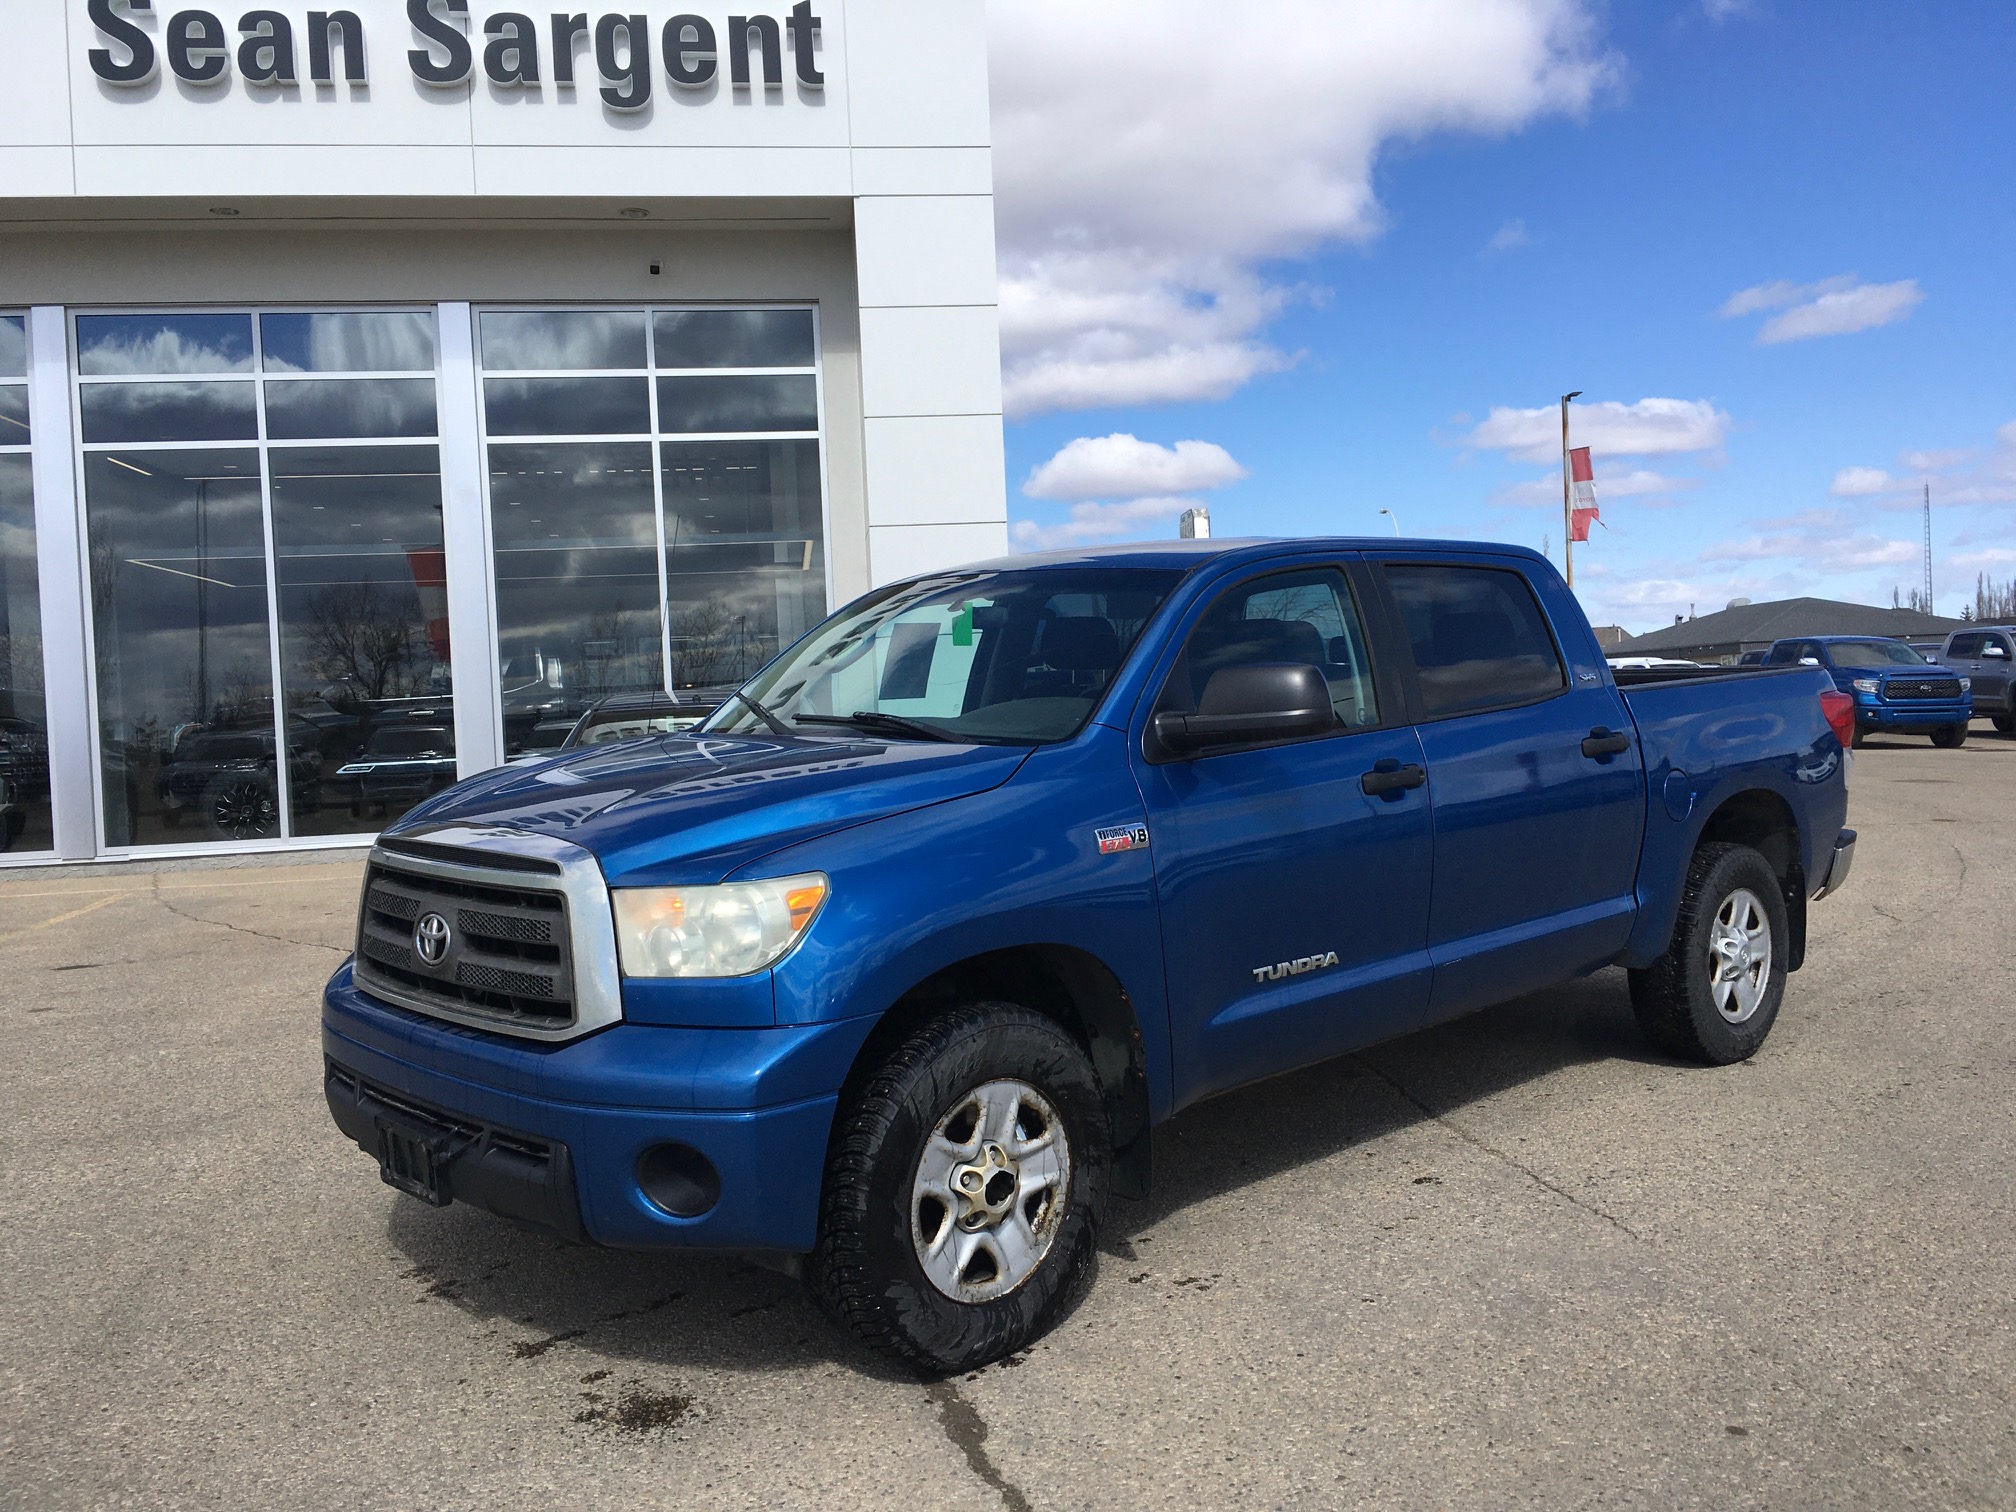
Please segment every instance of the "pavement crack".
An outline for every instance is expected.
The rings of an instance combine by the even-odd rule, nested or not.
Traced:
[[[1411,1105],[1464,1142],[1515,1169],[1540,1186],[1577,1208],[1611,1225],[1632,1239],[1642,1241],[1643,1236],[1612,1214],[1592,1204],[1548,1178],[1510,1153],[1471,1133],[1423,1100],[1398,1080],[1360,1055],[1354,1058]]]
[[[974,1474],[998,1493],[1009,1512],[1034,1512],[1027,1495],[1003,1475],[983,1447],[990,1429],[979,1411],[950,1381],[941,1381],[927,1387],[927,1396],[935,1406],[940,1424],[948,1439],[960,1450]]]
[[[328,950],[344,958],[350,953],[347,949],[317,941],[307,941],[279,935],[226,921],[207,918],[187,912],[170,902],[161,889],[157,875],[150,890],[152,898],[171,914],[188,921],[221,928],[273,942],[305,948]]]

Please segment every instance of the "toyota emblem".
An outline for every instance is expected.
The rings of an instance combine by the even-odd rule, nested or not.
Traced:
[[[430,912],[420,918],[414,929],[414,946],[422,962],[431,967],[439,966],[447,955],[452,939],[452,931],[447,919],[438,913]]]

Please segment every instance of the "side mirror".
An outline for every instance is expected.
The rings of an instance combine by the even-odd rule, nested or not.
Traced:
[[[1818,667],[1822,665],[1818,658],[1810,657],[1804,657],[1799,660],[1799,665],[1803,667]]]
[[[1195,713],[1166,712],[1155,715],[1152,726],[1157,741],[1175,753],[1192,753],[1212,748],[1321,734],[1335,726],[1335,716],[1326,679],[1319,670],[1306,664],[1277,663],[1224,668],[1211,675]]]
[[[1985,646],[1981,654],[1985,658],[1992,658],[2007,659],[2010,654],[1998,645]]]

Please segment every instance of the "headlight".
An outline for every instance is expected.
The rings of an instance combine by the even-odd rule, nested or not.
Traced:
[[[818,873],[778,879],[705,886],[611,890],[622,971],[626,976],[645,978],[746,976],[781,959],[807,929],[828,895],[828,878]]]
[[[1958,679],[1959,685],[1962,692],[1967,692],[1971,690],[1971,678],[1964,676]]]
[[[1877,694],[1879,687],[1878,679],[1868,678],[1859,678],[1852,681],[1852,686],[1856,691],[1872,695]]]

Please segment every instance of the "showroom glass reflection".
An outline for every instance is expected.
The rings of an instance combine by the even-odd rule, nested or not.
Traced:
[[[25,316],[0,313],[0,855],[48,852],[53,846],[47,751],[45,692],[32,470]]]
[[[422,794],[410,784],[367,783],[349,772],[390,729],[452,729],[442,573],[441,485],[435,414],[435,332],[431,311],[78,314],[75,327],[106,842],[113,847],[371,832]],[[452,757],[423,773],[422,791],[454,780]]]
[[[484,310],[478,322],[506,753],[538,747],[595,700],[616,693],[737,683],[825,615],[826,595],[816,323],[810,307],[688,310]]]

